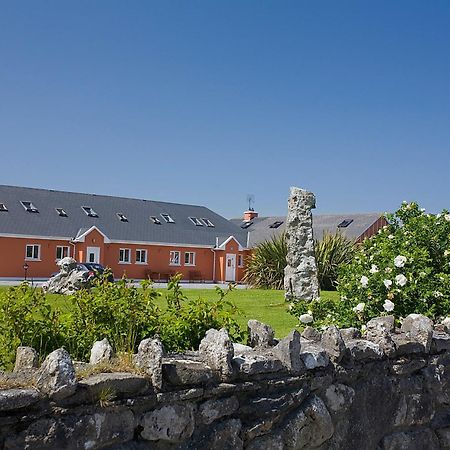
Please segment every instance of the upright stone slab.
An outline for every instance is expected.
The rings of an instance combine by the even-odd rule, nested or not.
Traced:
[[[315,256],[311,209],[315,207],[315,198],[314,194],[296,187],[291,187],[291,191],[288,203],[288,213],[286,221],[286,235],[288,248],[287,261],[287,265],[285,269],[284,285],[286,298],[296,300],[313,300],[319,297],[319,286],[317,274],[317,268]]]

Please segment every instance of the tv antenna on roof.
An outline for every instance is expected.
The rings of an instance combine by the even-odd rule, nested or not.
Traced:
[[[254,194],[247,194],[247,198],[248,208],[249,211],[254,211],[254,210],[253,206],[255,201],[255,197]]]

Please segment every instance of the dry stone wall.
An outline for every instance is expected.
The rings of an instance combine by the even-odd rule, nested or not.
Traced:
[[[421,315],[409,315],[398,330],[392,316],[373,319],[367,325],[367,332],[363,338],[356,329],[339,330],[333,326],[321,332],[308,327],[302,334],[295,330],[278,343],[269,327],[254,321],[249,324],[250,341],[255,347],[232,343],[225,330],[209,330],[198,351],[181,354],[166,354],[158,338],[145,340],[134,357],[136,372],[97,373],[111,358],[109,345],[105,340],[94,344],[92,361],[98,364],[73,363],[65,349],[55,350],[37,369],[33,351],[20,347],[15,372],[0,376],[0,447],[6,449],[208,449],[290,450],[297,449],[419,450],[450,449],[450,336],[445,324],[435,324]],[[91,375],[79,380],[80,370]]]

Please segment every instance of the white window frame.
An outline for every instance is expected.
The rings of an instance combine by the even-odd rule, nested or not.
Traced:
[[[203,223],[199,218],[191,216],[189,218],[194,225],[199,226],[203,226]]]
[[[181,252],[179,251],[170,251],[169,256],[169,265],[172,266],[180,266],[181,264],[181,260],[180,262],[181,256]]]
[[[242,254],[238,254],[238,266],[239,268],[243,268],[244,266],[244,255]]]
[[[172,218],[170,214],[166,213],[162,213],[160,214],[163,219],[164,219],[166,223],[175,223],[174,219]]]
[[[20,202],[24,208],[27,212],[36,213],[38,213],[39,212],[37,208],[35,206],[31,201],[20,201]],[[28,204],[28,206],[25,205]]]
[[[66,211],[62,208],[55,208],[55,209],[57,213],[60,217],[68,217],[68,215]]]
[[[119,251],[119,264],[131,264],[131,249],[129,248],[120,248]],[[128,254],[128,258],[124,257]],[[123,255],[123,259],[122,257]]]
[[[25,260],[30,261],[40,261],[41,253],[41,245],[39,244],[26,244],[25,255]],[[31,247],[33,248],[32,253],[32,257],[28,257],[28,248]],[[35,250],[37,247],[37,256],[35,256]]]
[[[81,206],[82,209],[88,217],[91,217],[98,218],[98,215],[92,207],[86,206]]]
[[[56,246],[56,261],[58,261],[67,256],[68,257],[70,257],[70,247],[68,246]],[[58,249],[61,249],[61,254],[64,255],[64,249],[67,249],[67,255],[65,256],[58,257]]]
[[[206,226],[209,227],[215,227],[214,223],[212,223],[212,221],[210,219],[206,218],[201,218],[201,219]]]
[[[194,252],[185,252],[184,255],[184,265],[187,266],[195,266],[196,264],[196,253]],[[188,256],[188,262],[186,262],[186,256]]]
[[[136,249],[135,260],[136,264],[146,265],[147,263],[147,257],[148,253],[147,249]],[[142,260],[142,256],[144,255],[144,260]],[[138,252],[140,256],[138,257]]]

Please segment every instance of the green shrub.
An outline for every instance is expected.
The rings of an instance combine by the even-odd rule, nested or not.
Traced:
[[[450,310],[450,215],[446,209],[439,215],[426,214],[417,204],[404,202],[398,211],[386,216],[389,224],[376,235],[364,241],[357,251],[351,263],[341,266],[338,282],[338,290],[342,299],[335,301],[327,301],[299,302],[291,307],[291,312],[299,317],[305,314],[312,316],[314,325],[318,326],[333,323],[340,326],[361,326],[371,318],[389,313],[394,315],[399,319],[411,313],[420,313],[436,320],[448,315]],[[304,322],[310,319],[303,316]]]
[[[123,279],[115,283],[108,282],[106,273],[104,277],[98,279],[92,289],[79,291],[66,299],[72,304],[71,313],[63,315],[49,304],[47,296],[39,289],[30,287],[27,283],[0,292],[0,368],[11,369],[14,362],[16,348],[21,345],[32,346],[37,350],[41,359],[57,348],[64,346],[73,358],[87,360],[94,341],[107,338],[116,352],[135,352],[140,341],[144,338],[159,335],[167,350],[178,351],[197,348],[208,329],[225,327],[234,339],[243,339],[243,334],[234,318],[238,312],[236,306],[227,299],[227,291],[216,289],[218,299],[210,300],[200,299],[187,300],[180,287],[180,275],[173,277],[169,283],[166,298],[166,306],[157,306],[156,299],[161,296],[151,285],[149,281],[142,282],[140,287],[131,286],[127,280]]]
[[[286,237],[284,233],[257,245],[254,249],[252,255],[248,258],[246,272],[243,281],[254,287],[270,289],[283,289],[284,281],[284,270],[286,266],[286,258],[288,250]],[[334,290],[337,282],[338,272],[340,265],[349,263],[354,255],[354,243],[339,233],[333,234],[325,233],[321,241],[315,240],[315,249],[318,273],[319,285],[322,290]]]
[[[336,290],[339,268],[344,264],[348,264],[352,261],[355,251],[355,243],[338,232],[337,234],[324,233],[322,240],[315,242],[315,250],[318,273],[319,284],[321,290]]]

